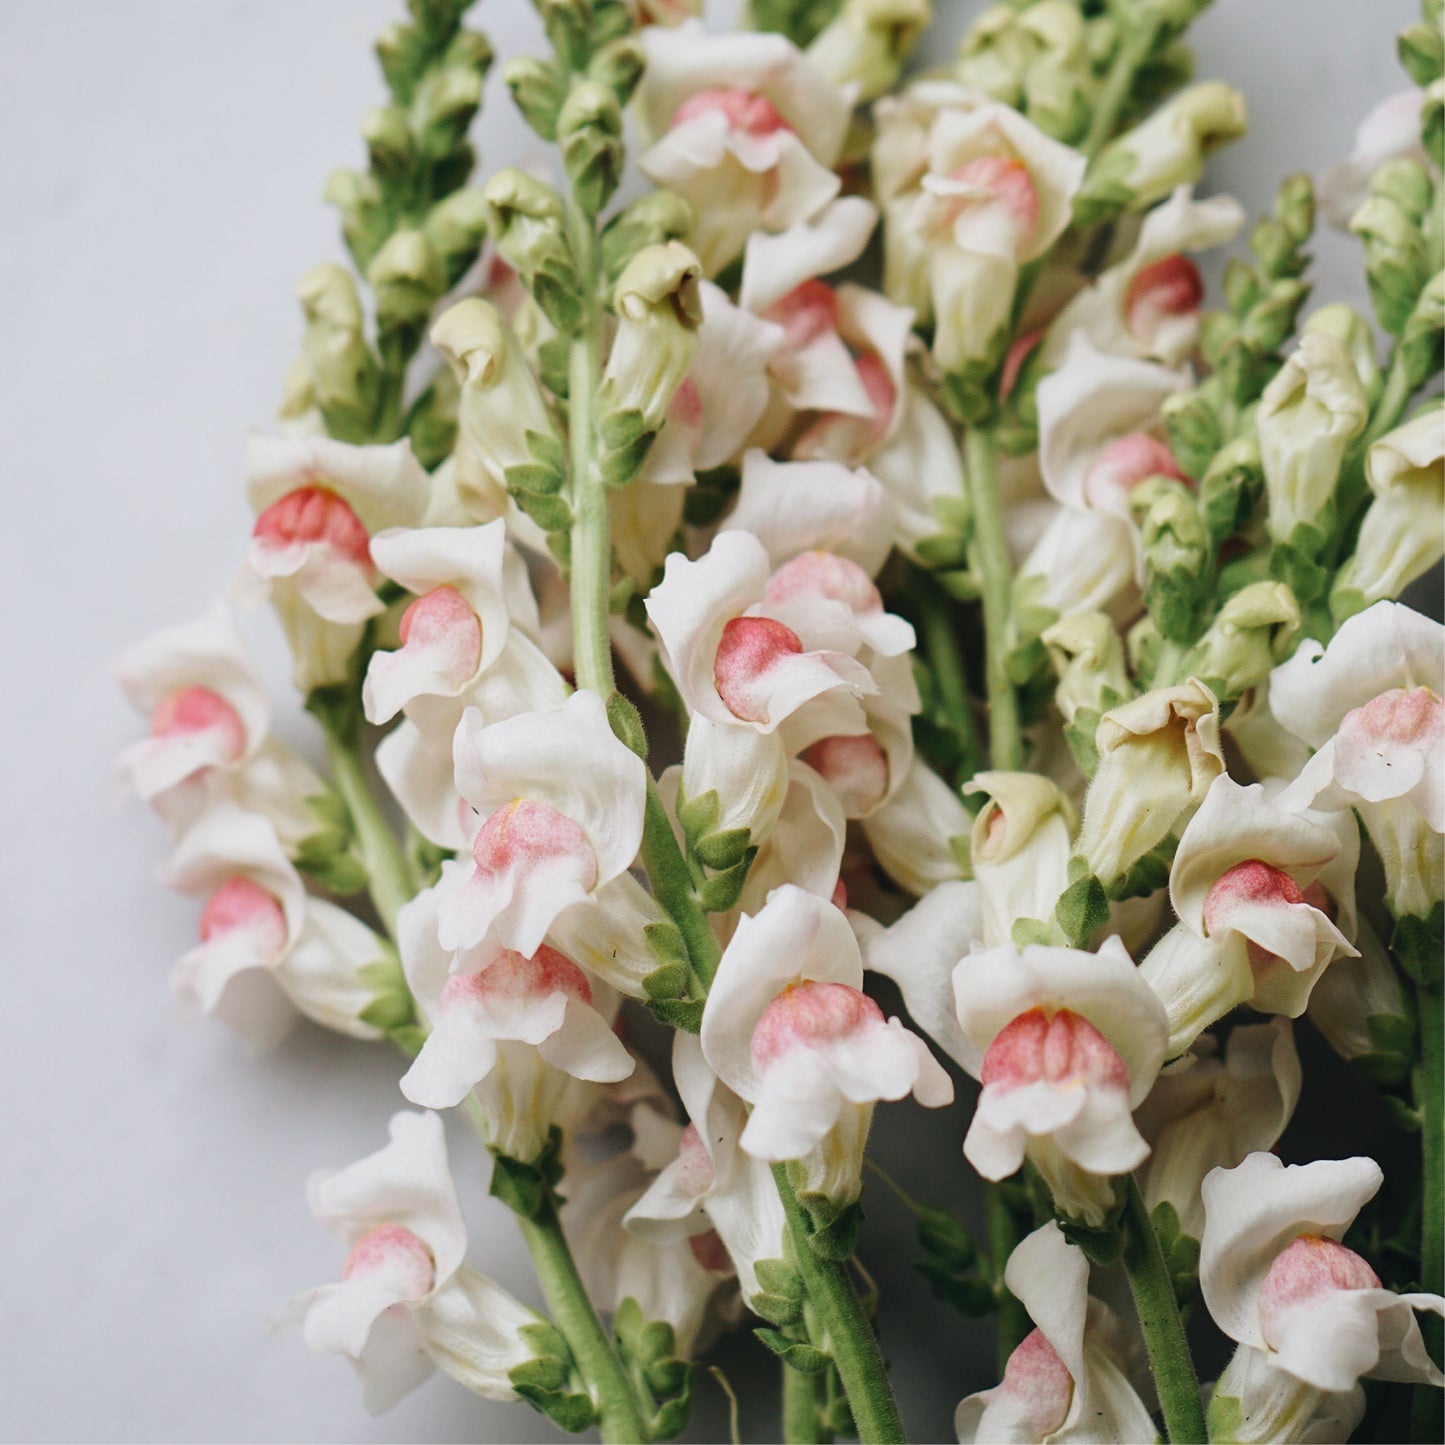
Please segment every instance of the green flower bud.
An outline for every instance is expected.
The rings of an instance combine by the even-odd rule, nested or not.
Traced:
[[[1190,641],[1195,633],[1195,623],[1207,577],[1210,548],[1208,534],[1192,493],[1182,483],[1161,477],[1152,477],[1139,484],[1130,495],[1130,509],[1140,524],[1146,571],[1145,603],[1162,636],[1173,641]]]
[[[431,208],[421,230],[442,261],[448,288],[456,283],[475,260],[486,233],[488,214],[485,198],[479,188],[467,187],[455,192]]]
[[[1199,476],[1206,470],[1223,441],[1222,428],[1217,412],[1206,396],[1197,390],[1173,393],[1163,404],[1162,411],[1169,446],[1182,470],[1189,476]]]
[[[631,257],[646,246],[686,239],[692,224],[692,208],[676,193],[666,190],[655,190],[634,201],[611,219],[603,230],[601,238],[602,257],[608,275],[614,282]]]
[[[1376,315],[1382,327],[1392,335],[1401,335],[1428,277],[1426,245],[1418,223],[1398,202],[1383,195],[1371,195],[1350,220],[1350,229],[1364,241],[1367,278]]]
[[[1411,388],[1419,387],[1431,373],[1441,366],[1441,336],[1445,326],[1445,271],[1437,272],[1425,286],[1400,338],[1398,353]]]
[[[1398,157],[1385,162],[1375,174],[1370,183],[1370,193],[1393,201],[1418,223],[1422,222],[1431,207],[1434,191],[1433,181],[1425,167],[1414,158]]]
[[[1058,680],[1054,699],[1065,719],[1072,723],[1081,712],[1090,711],[1101,714],[1129,697],[1133,689],[1128,674],[1122,643],[1113,620],[1101,611],[1082,611],[1068,614],[1042,633]]]
[[[1292,591],[1282,583],[1273,581],[1250,584],[1229,598],[1185,663],[1191,673],[1222,684],[1222,698],[1236,698],[1265,680],[1272,668],[1282,659],[1287,645],[1299,628],[1302,613]]]
[[[1245,133],[1247,118],[1243,96],[1221,81],[1199,83],[1178,93],[1140,124],[1118,137],[1100,152],[1094,169],[1127,194],[1126,206],[1134,210],[1144,209],[1170,193],[1177,185],[1195,183],[1202,173],[1204,160],[1211,151]],[[1091,190],[1086,180],[1085,195]]]
[[[405,171],[412,163],[413,149],[412,136],[406,113],[398,106],[392,105],[371,110],[363,120],[362,133],[367,146],[372,169],[382,178],[391,178]]]
[[[1241,437],[1231,442],[1215,455],[1201,479],[1199,488],[1200,510],[1212,543],[1216,547],[1246,524],[1263,489],[1263,475],[1258,444],[1252,437]]]
[[[390,232],[391,218],[375,175],[347,169],[337,169],[329,176],[324,191],[324,199],[337,207],[341,217],[343,235],[349,250],[358,267],[364,270]]]
[[[846,0],[839,14],[815,39],[806,52],[811,64],[836,85],[855,85],[858,101],[869,101],[891,89],[899,77],[903,64],[932,19],[932,0]]]
[[[1006,2],[989,7],[978,16],[964,36],[954,68],[954,78],[962,85],[1006,104],[1016,105],[1021,98],[1024,73],[1037,54],[1037,44],[1020,23],[1020,14],[1016,7]]]
[[[412,105],[412,126],[420,156],[435,161],[447,156],[461,144],[481,102],[483,81],[478,72],[460,67],[451,67],[430,71],[419,87]]]
[[[588,74],[591,79],[604,85],[611,90],[621,107],[628,104],[645,68],[646,56],[640,41],[635,36],[629,35],[610,43],[597,51],[588,66]]]
[[[1309,292],[1309,285],[1297,279],[1285,277],[1271,282],[1268,291],[1249,311],[1244,319],[1243,334],[1247,343],[1259,352],[1273,352],[1293,333],[1298,312]]]
[[[1354,941],[1359,955],[1339,954],[1320,976],[1307,1003],[1309,1019],[1338,1054],[1381,1083],[1399,1082],[1406,1077],[1413,1058],[1416,1030],[1396,969],[1377,933],[1367,920],[1360,919]]]
[[[1374,333],[1370,325],[1353,307],[1343,303],[1334,303],[1320,308],[1311,314],[1305,324],[1302,334],[1328,335],[1339,341],[1349,356],[1363,391],[1371,404],[1378,398],[1383,383],[1376,358]]]
[[[504,81],[528,126],[542,139],[550,142],[556,139],[557,118],[566,92],[554,64],[535,57],[515,57],[508,60],[502,72]]]
[[[515,269],[550,321],[563,333],[571,333],[581,321],[583,306],[575,261],[565,234],[565,210],[561,199],[553,188],[511,167],[495,174],[483,189],[489,211],[489,231],[501,255]]]
[[[616,95],[608,86],[597,81],[585,80],[574,84],[558,115],[557,130],[564,162],[577,202],[587,214],[595,216],[612,196],[620,179],[623,157],[621,112]]]
[[[1274,207],[1274,216],[1284,227],[1297,246],[1308,240],[1313,231],[1315,222],[1315,198],[1313,182],[1309,175],[1300,173],[1286,178],[1277,189]]]
[[[306,320],[301,353],[315,401],[324,414],[350,414],[358,417],[369,413],[374,397],[375,363],[365,340],[363,308],[351,275],[340,266],[328,263],[310,269],[299,281],[297,293]]]
[[[378,329],[385,347],[385,334],[418,331],[425,325],[433,306],[446,288],[446,271],[441,258],[421,230],[400,230],[392,235],[373,259],[367,271],[367,278],[374,291]]]
[[[1434,21],[1427,20],[1410,27],[1400,34],[1397,43],[1397,53],[1402,66],[1417,85],[1425,88],[1440,78],[1445,64],[1445,45],[1438,16]]]

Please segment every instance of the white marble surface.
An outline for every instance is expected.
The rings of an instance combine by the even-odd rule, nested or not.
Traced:
[[[111,682],[109,660],[130,640],[201,610],[236,566],[249,524],[237,477],[244,429],[266,424],[299,332],[291,288],[308,265],[339,253],[333,218],[318,195],[330,167],[359,161],[358,119],[380,94],[366,46],[400,0],[2,0],[0,17],[0,248],[5,525],[0,534],[8,687],[3,792],[8,834],[0,887],[5,946],[0,1287],[0,1437],[43,1440],[549,1439],[551,1429],[523,1408],[480,1404],[443,1380],[430,1384],[381,1421],[366,1417],[347,1369],[266,1328],[289,1293],[331,1276],[336,1246],[310,1222],[300,1187],[312,1167],[347,1162],[382,1143],[398,1068],[387,1055],[300,1030],[274,1058],[251,1063],[218,1027],[186,1027],[170,1006],[165,974],[193,940],[194,908],[152,882],[164,845],[159,827],[134,801],[117,811],[111,800],[112,756],[138,729]],[[1256,130],[1215,164],[1210,179],[1258,209],[1286,169],[1319,167],[1346,149],[1357,117],[1399,84],[1391,34],[1415,14],[1410,0],[1221,0],[1196,29],[1200,75],[1224,74],[1248,95]],[[880,1200],[869,1246],[893,1299],[888,1336],[919,1438],[942,1438],[956,1398],[991,1381],[976,1338],[908,1282],[906,1221]],[[940,1202],[967,1177],[956,1157],[962,1111],[925,1133],[905,1127],[902,1107],[883,1144],[893,1166]],[[509,1218],[483,1196],[479,1163],[461,1165],[478,1261],[524,1292],[528,1275]],[[488,0],[477,14],[504,52],[536,46],[537,26],[523,0]],[[484,149],[492,165],[519,156],[523,133],[492,85]],[[311,747],[312,735],[286,696],[281,651],[261,618],[255,631],[281,699],[280,731]],[[753,1438],[767,1435],[766,1392],[739,1349],[728,1366],[751,1405]],[[1350,242],[1324,244],[1321,292],[1337,295],[1351,267]],[[724,1416],[709,1383],[693,1438],[718,1438]],[[938,0],[949,36],[979,7]]]

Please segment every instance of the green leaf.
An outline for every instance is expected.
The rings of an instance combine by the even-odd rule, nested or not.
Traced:
[[[917,1221],[917,1239],[922,1248],[955,1270],[962,1271],[971,1267],[977,1259],[977,1251],[974,1241],[961,1221],[945,1210],[934,1208],[919,1209]]]
[[[968,1316],[976,1318],[987,1314],[996,1308],[997,1301],[992,1289],[986,1281],[975,1277],[960,1276],[938,1260],[927,1259],[915,1262],[914,1268],[928,1280],[933,1296]]]

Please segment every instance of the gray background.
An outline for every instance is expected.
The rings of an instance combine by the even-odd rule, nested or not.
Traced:
[[[6,959],[0,1120],[0,1436],[21,1439],[359,1440],[555,1438],[525,1407],[485,1405],[439,1377],[381,1420],[368,1419],[345,1364],[316,1358],[266,1322],[289,1294],[334,1276],[339,1250],[311,1221],[300,1190],[312,1167],[348,1162],[381,1145],[399,1068],[389,1054],[300,1028],[275,1056],[251,1063],[219,1026],[183,1027],[167,997],[167,968],[194,941],[195,907],[153,883],[164,845],[160,827],[133,800],[118,812],[111,802],[112,757],[140,728],[112,685],[109,660],[146,632],[197,614],[232,575],[250,526],[238,476],[244,429],[267,424],[299,333],[292,288],[307,266],[341,252],[319,188],[333,165],[360,163],[359,118],[381,95],[367,47],[400,0],[0,0],[0,381],[6,514],[0,532],[0,581],[5,603],[4,845],[0,905]],[[1195,28],[1199,75],[1223,75],[1247,94],[1253,134],[1217,160],[1209,180],[1258,211],[1286,170],[1319,168],[1346,151],[1358,117],[1401,84],[1391,37],[1417,13],[1409,0],[1221,0]],[[994,1380],[979,1334],[930,1301],[911,1271],[907,1216],[874,1188],[865,1254],[884,1287],[885,1338],[916,1439],[946,1438],[954,1401]],[[876,1139],[881,1156],[921,1199],[972,1209],[973,1187],[958,1155],[968,1094],[942,1119],[885,1106]],[[510,1217],[484,1196],[480,1161],[456,1148],[476,1261],[525,1294],[530,1278]],[[739,1344],[722,1361],[744,1398],[746,1435],[770,1439],[772,1370]],[[540,49],[538,27],[523,0],[486,0],[476,17],[504,54]],[[316,742],[286,687],[282,648],[263,616],[251,627],[275,686],[279,731],[310,750]],[[489,167],[521,158],[526,139],[494,77],[482,133]],[[1350,240],[1322,241],[1319,295],[1357,299]],[[719,1438],[725,1418],[716,1386],[702,1381],[692,1438]],[[980,6],[940,0],[939,59]]]

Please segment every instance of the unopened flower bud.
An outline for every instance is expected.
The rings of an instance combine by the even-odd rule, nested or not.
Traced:
[[[350,274],[336,264],[327,263],[308,270],[297,287],[306,322],[302,343],[302,356],[315,399],[324,413],[360,414],[369,410],[376,366],[364,339],[364,319],[360,300]]]
[[[788,757],[778,734],[715,723],[695,712],[689,726],[684,754],[679,812],[685,828],[693,822],[694,850],[708,851],[709,840],[721,835],[744,834],[743,847],[761,843],[779,816],[789,785]],[[724,861],[709,866],[729,866]],[[697,827],[705,817],[706,827]]]
[[[1179,686],[1157,689],[1104,714],[1095,736],[1100,762],[1085,799],[1083,827],[1075,853],[1084,858],[1091,873],[1106,885],[1124,874],[1129,867],[1168,835],[1185,813],[1202,801],[1213,779],[1226,771],[1219,736],[1219,703],[1212,691],[1195,678]]]
[[[367,278],[375,294],[378,328],[381,333],[419,331],[430,315],[432,308],[445,289],[447,277],[443,261],[424,233],[418,230],[402,230],[394,233],[377,253],[368,268]]]
[[[1236,698],[1263,681],[1278,662],[1300,623],[1300,608],[1291,590],[1281,582],[1263,581],[1248,585],[1230,597],[1186,662],[1191,673],[1220,683],[1222,698]]]
[[[1337,617],[1363,609],[1375,601],[1394,597],[1437,562],[1445,548],[1445,412],[1439,405],[1432,405],[1373,444],[1366,456],[1366,473],[1374,499],[1360,528],[1354,554],[1338,576],[1330,601]]]
[[[621,110],[614,90],[599,81],[586,80],[574,83],[558,114],[557,129],[565,168],[573,186],[573,194],[586,213],[595,216],[612,196],[620,178],[623,161]]]
[[[590,78],[603,84],[613,93],[619,105],[624,106],[628,103],[645,69],[646,55],[641,43],[631,34],[615,40],[599,49],[593,57],[588,68]]]
[[[1054,700],[1067,722],[1072,722],[1081,711],[1090,710],[1101,714],[1126,699],[1131,690],[1123,649],[1114,620],[1100,611],[1078,611],[1068,614],[1042,633],[1058,678]]]
[[[1164,400],[1161,409],[1169,445],[1181,469],[1189,476],[1200,476],[1214,457],[1223,439],[1219,416],[1208,398],[1198,390],[1178,391]]]
[[[685,240],[692,225],[691,207],[678,195],[664,188],[649,192],[614,216],[603,229],[601,243],[604,266],[610,276],[618,275],[632,257],[646,246],[663,244],[672,240]]]
[[[527,125],[543,140],[552,141],[556,139],[557,118],[565,93],[555,65],[543,59],[527,56],[515,56],[506,62],[501,75]]]
[[[1235,89],[1217,80],[1193,85],[1181,91],[1133,129],[1116,138],[1097,157],[1094,172],[1128,193],[1128,209],[1140,210],[1167,196],[1177,185],[1194,183],[1202,175],[1204,160],[1211,151],[1243,134],[1247,123],[1244,99]],[[1089,197],[1093,186],[1087,182],[1083,195]]]
[[[1235,439],[1216,453],[1200,481],[1200,509],[1211,537],[1216,545],[1230,537],[1247,522],[1263,489],[1263,476],[1258,444],[1251,436]]]
[[[1138,485],[1130,496],[1130,508],[1140,525],[1146,573],[1145,602],[1162,636],[1180,642],[1193,638],[1210,549],[1207,532],[1194,497],[1186,485],[1162,476],[1152,476]]]
[[[813,66],[836,85],[856,87],[856,100],[866,102],[893,88],[903,64],[932,19],[932,0],[845,0],[840,11],[807,48],[806,55]]]
[[[1317,334],[1332,336],[1341,343],[1349,357],[1368,401],[1372,404],[1377,399],[1382,383],[1376,353],[1375,333],[1369,322],[1353,307],[1344,303],[1335,303],[1322,307],[1310,314],[1302,330],[1302,335]]]
[[[570,333],[580,319],[582,306],[575,261],[565,234],[565,210],[555,189],[517,169],[506,169],[493,176],[484,188],[489,214],[489,232],[504,260],[515,269],[546,315],[561,332]]]
[[[363,120],[362,131],[367,147],[372,170],[382,177],[396,175],[411,163],[412,155],[412,135],[405,111],[394,105],[373,109]]]
[[[551,447],[560,455],[562,444],[536,378],[521,347],[493,305],[479,298],[469,298],[446,311],[432,328],[431,341],[451,365],[462,386],[458,417],[462,444],[457,455],[457,489],[483,499],[495,513],[499,492],[509,487],[508,472],[530,467],[524,475],[530,480],[543,464],[537,452]],[[559,488],[564,477],[559,470],[551,490]],[[546,490],[534,484],[524,490]]]
[[[1355,938],[1358,955],[1337,957],[1323,974],[1309,998],[1309,1018],[1333,1049],[1381,1083],[1399,1082],[1407,1074],[1413,1051],[1414,1026],[1397,971],[1375,930],[1362,919]]]
[[[1268,530],[1274,539],[1300,546],[1295,530],[1306,528],[1318,539],[1308,550],[1318,550],[1332,529],[1333,496],[1345,450],[1368,421],[1369,405],[1351,353],[1339,338],[1317,330],[1301,337],[1300,345],[1263,392],[1257,415],[1257,429],[1269,503]]]
[[[340,213],[344,240],[357,265],[364,268],[390,233],[391,225],[390,216],[375,175],[339,167],[328,177],[323,194],[326,201],[336,207]]]
[[[445,66],[432,71],[423,78],[411,103],[411,118],[418,149],[422,156],[433,162],[445,159],[465,142],[465,137],[482,99],[483,75],[476,70],[465,66]]]
[[[1389,196],[1372,194],[1350,220],[1350,229],[1365,245],[1366,273],[1373,305],[1381,326],[1392,335],[1400,335],[1429,276],[1426,244],[1417,218]]]
[[[431,208],[421,229],[444,265],[447,286],[454,285],[471,265],[478,253],[487,228],[487,210],[484,196],[478,188],[466,187],[456,191]]]
[[[638,414],[638,430],[652,433],[662,424],[673,396],[695,358],[702,311],[698,284],[702,268],[696,256],[680,242],[673,241],[643,248],[622,272],[613,294],[619,323],[604,373],[599,401],[603,415],[632,412]]]

